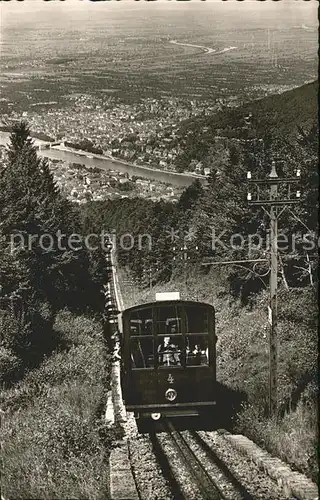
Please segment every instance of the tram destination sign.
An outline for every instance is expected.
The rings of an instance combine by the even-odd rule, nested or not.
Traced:
[[[155,294],[155,300],[158,301],[181,300],[180,299],[180,292],[159,292]]]

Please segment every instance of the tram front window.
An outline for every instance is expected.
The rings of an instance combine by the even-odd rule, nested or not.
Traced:
[[[158,364],[160,368],[163,367],[181,366],[182,342],[182,336],[176,337],[174,339],[169,336],[161,336],[159,339],[159,343],[157,351],[158,353]]]
[[[165,306],[158,308],[157,315],[157,335],[165,335],[169,336],[174,335],[181,334],[181,318],[179,312],[179,308],[176,306]]]
[[[131,346],[130,344],[131,352],[131,360],[133,369],[146,368],[154,368],[154,341],[152,337],[142,337],[140,338],[131,338]]]
[[[189,305],[185,307],[186,319],[186,333],[193,334],[208,333],[208,309],[204,307],[199,306],[201,307]]]
[[[186,365],[191,366],[208,365],[209,361],[208,344],[208,339],[206,335],[186,335]]]

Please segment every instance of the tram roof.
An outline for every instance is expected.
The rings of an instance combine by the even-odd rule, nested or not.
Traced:
[[[158,307],[165,306],[179,305],[188,306],[193,306],[204,307],[213,309],[213,311],[215,311],[214,307],[210,304],[202,302],[197,301],[183,300],[167,300],[163,301],[154,301],[133,306],[122,311],[124,313],[137,310],[144,308],[156,306]]]

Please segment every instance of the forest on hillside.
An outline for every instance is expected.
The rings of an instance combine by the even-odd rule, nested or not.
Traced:
[[[285,210],[279,223],[279,231],[288,242],[287,248],[279,242],[282,284],[286,287],[300,287],[314,284],[316,278],[317,252],[316,245],[318,185],[317,158],[317,128],[315,123],[309,130],[297,130],[295,138],[288,140],[264,138],[264,149],[254,150],[252,144],[231,143],[218,151],[219,158],[214,163],[205,188],[197,180],[186,189],[177,204],[162,202],[153,203],[139,198],[89,203],[81,210],[85,232],[98,232],[104,230],[116,236],[119,262],[122,266],[128,266],[137,280],[142,283],[146,269],[151,270],[154,284],[170,278],[174,267],[181,265],[184,255],[196,265],[206,260],[246,260],[250,249],[250,258],[268,258],[268,217],[261,208],[253,209],[248,206],[246,176],[249,169],[253,178],[265,178],[270,174],[272,160],[278,157],[277,167],[279,177],[293,177],[299,169],[301,175],[299,184],[300,202],[294,209]],[[251,296],[262,289],[261,279],[249,271],[230,266],[226,271],[229,287],[227,292],[247,303]],[[223,244],[213,245],[213,232],[218,236],[223,233]],[[231,244],[233,235],[242,235],[242,244]],[[261,242],[249,248],[251,235]],[[125,233],[129,233],[131,240],[124,239]],[[210,154],[214,158],[216,151],[213,147]],[[150,236],[141,239],[141,246],[138,238],[144,235]]]
[[[245,142],[251,139],[268,137],[273,140],[279,139],[284,142],[294,140],[298,129],[309,130],[317,121],[317,106],[318,80],[284,93],[263,98],[243,105],[236,108],[227,108],[211,116],[194,118],[184,121],[180,126],[177,136],[182,152],[177,159],[176,167],[178,171],[187,171],[191,169],[192,161],[202,162],[204,167],[208,167],[219,162],[220,157],[218,149],[222,144],[222,152],[225,145],[230,145],[234,143]],[[246,122],[245,117],[251,116],[251,123]]]
[[[217,314],[218,356],[218,379],[229,387],[247,393],[247,403],[237,417],[238,431],[244,434],[315,479],[316,475],[316,464],[317,324],[318,218],[317,125],[306,129],[299,128],[293,138],[280,138],[264,137],[264,148],[253,150],[249,143],[231,143],[219,150],[217,159],[213,146],[211,152],[213,166],[206,187],[197,182],[186,189],[176,204],[160,202],[154,203],[137,198],[103,202],[92,202],[83,207],[82,218],[86,232],[108,231],[117,249],[118,262],[125,283],[124,290],[130,285],[131,295],[137,302],[154,300],[155,291],[180,291],[184,299],[205,301],[215,306]],[[248,207],[246,174],[249,169],[253,177],[264,178],[270,174],[272,160],[280,158],[285,161],[276,161],[279,177],[293,177],[299,170],[301,175],[298,187],[300,203],[283,212],[279,220],[278,318],[279,352],[278,396],[279,420],[268,417],[268,338],[267,316],[270,256],[269,217],[262,209]],[[239,262],[248,259],[266,259],[265,263],[254,265]],[[212,231],[221,236],[222,244],[212,246]],[[238,264],[216,265],[223,261],[237,261]],[[215,265],[202,265],[214,261]]]

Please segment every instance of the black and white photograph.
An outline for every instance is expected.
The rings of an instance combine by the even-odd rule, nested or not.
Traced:
[[[2,500],[318,500],[318,253],[319,249],[318,104],[318,0],[0,0],[0,437],[1,449],[0,486]]]

